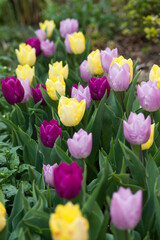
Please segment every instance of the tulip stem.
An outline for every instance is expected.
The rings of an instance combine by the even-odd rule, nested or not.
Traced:
[[[128,230],[125,230],[124,232],[125,240],[129,240],[128,235]]]
[[[124,91],[120,92],[121,103],[122,105],[123,112],[125,112],[124,99],[124,92],[122,92]]]
[[[141,144],[140,146],[140,159],[143,165],[145,165],[144,159],[143,152],[141,148]]]

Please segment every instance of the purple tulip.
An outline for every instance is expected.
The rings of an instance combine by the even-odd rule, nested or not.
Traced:
[[[40,138],[42,142],[46,147],[50,147],[51,148],[53,147],[55,142],[59,135],[61,138],[62,139],[61,129],[59,124],[58,123],[55,119],[52,119],[52,120],[48,122],[45,119],[43,122],[40,126]]]
[[[9,104],[13,105],[17,103],[19,103],[23,100],[24,96],[24,89],[20,81],[13,76],[9,77],[4,78],[6,79],[1,79],[1,83],[2,89],[3,94],[6,100]]]
[[[36,35],[40,41],[45,41],[46,39],[46,32],[40,29],[37,29],[35,32]]]
[[[128,188],[126,189],[122,187],[120,187],[118,192],[114,192],[112,198],[111,202],[110,211],[111,219],[113,223],[117,228],[122,230],[133,229],[138,223],[141,217],[142,209],[142,198],[143,198],[141,189],[134,194],[132,194],[131,190]]]
[[[151,119],[149,115],[146,120],[143,114],[143,113],[136,114],[136,113],[131,112],[129,117],[128,120],[128,124],[124,119],[123,122],[124,135],[128,142],[135,145],[139,145],[143,144],[147,142],[150,136],[151,128]]]
[[[55,51],[55,46],[53,41],[49,41],[48,39],[46,40],[41,42],[41,47],[42,55],[45,57],[49,57],[53,55]]]
[[[82,102],[80,101],[84,99],[86,100],[86,109],[90,106],[91,102],[91,97],[90,90],[88,86],[85,89],[84,86],[80,84],[79,86],[76,84],[74,84],[71,89],[71,98],[75,98],[78,102]]]
[[[67,34],[71,34],[78,31],[78,29],[79,25],[78,20],[74,19],[70,19],[68,18],[66,19],[61,21],[60,24],[60,35],[64,38],[66,38]]]
[[[90,73],[88,68],[88,64],[87,60],[85,60],[81,63],[80,68],[80,74],[83,81],[88,82],[91,77],[91,73]]]
[[[123,64],[121,67],[117,66],[119,65],[115,63],[114,62],[112,66],[110,66],[108,76],[108,81],[110,85],[111,88],[115,91],[122,91],[126,90],[129,86],[130,82],[130,65],[129,67],[128,63]]]
[[[56,162],[54,165],[51,165],[47,164],[49,165],[44,165],[43,163],[43,166],[44,176],[46,184],[47,184],[51,187],[53,188],[54,186],[54,171],[55,167],[59,166],[57,164]]]
[[[59,166],[54,169],[54,183],[56,191],[60,197],[67,199],[72,199],[76,197],[80,193],[81,189],[82,181],[83,179],[82,170],[75,161],[72,164],[68,165],[66,163],[62,162]]]
[[[142,82],[141,85],[138,85],[137,92],[138,97],[140,104],[144,110],[151,112],[157,111],[159,109],[160,105],[160,93],[159,89],[157,85],[157,83],[155,80],[154,82],[150,80],[151,81],[146,82]]]
[[[92,148],[92,133],[88,134],[87,132],[82,129],[81,129],[76,133],[74,133],[73,137],[68,139],[67,142],[67,146],[68,144],[69,151],[73,157],[78,158],[76,159],[86,158],[90,155]]]
[[[107,80],[106,76],[102,76],[104,77],[94,78],[92,77],[89,81],[89,89],[90,87],[91,96],[93,100],[101,100],[103,97],[105,93],[105,92],[107,88],[107,96],[109,96],[110,92],[110,86]]]
[[[36,56],[39,56],[41,52],[40,45],[40,40],[34,37],[32,37],[26,40],[26,44],[30,45],[31,47],[36,49]]]
[[[100,56],[101,58],[101,64],[104,71],[108,73],[110,65],[113,59],[114,58],[118,58],[118,49],[116,48],[111,50],[110,48],[106,48],[105,50],[101,50]]]
[[[31,92],[30,83],[28,79],[24,80],[21,78],[19,80],[21,83],[23,87],[24,91],[24,96],[21,102],[23,103],[28,101],[29,100],[31,96]]]
[[[32,86],[32,95],[35,102],[36,103],[40,101],[41,99],[42,101],[41,105],[42,103],[42,105],[46,105],[46,103],[42,95],[41,91],[40,86],[43,87],[43,88],[46,92],[46,86],[43,86],[45,85],[38,83],[40,84],[37,84],[36,88],[33,88]]]
[[[67,37],[70,35],[67,35],[64,42],[66,50],[66,52],[72,54],[73,53],[70,46],[69,38]]]

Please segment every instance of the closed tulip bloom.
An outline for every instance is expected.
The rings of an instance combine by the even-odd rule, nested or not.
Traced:
[[[67,19],[60,21],[60,35],[64,38],[68,35],[66,34],[71,34],[78,31],[78,29],[79,25],[78,20],[74,19],[67,18]]]
[[[24,80],[21,78],[19,80],[21,83],[23,87],[24,91],[24,96],[21,102],[24,103],[24,102],[28,102],[31,96],[31,92],[30,83],[28,79]]]
[[[69,98],[62,96],[59,101],[58,108],[58,114],[60,119],[63,124],[63,125],[68,126],[75,126],[79,124],[79,123],[82,119],[84,115],[85,111],[86,102],[87,101],[83,100],[79,103],[76,99],[72,98]]]
[[[73,34],[69,35],[68,36],[69,41],[71,49],[74,54],[80,54],[84,52],[85,48],[85,38],[83,33],[81,32],[74,32]]]
[[[40,41],[42,41],[46,40],[46,32],[41,29],[37,29],[35,32],[36,35]]]
[[[6,224],[6,217],[5,219],[6,210],[2,203],[0,201],[0,232],[5,228]]]
[[[111,67],[110,65],[108,76],[108,81],[110,86],[113,90],[117,92],[118,91],[126,91],[124,90],[128,89],[130,82],[130,67],[127,62],[121,66],[115,63],[113,63]]]
[[[62,61],[58,62],[57,60],[54,64],[53,62],[53,65],[49,64],[49,73],[48,71],[49,78],[54,77],[58,77],[56,76],[62,75],[66,80],[68,77],[69,72],[68,65],[67,63],[63,68],[63,64]]]
[[[78,165],[76,162],[74,162],[69,165],[65,164],[67,163],[62,162],[59,166],[54,169],[54,183],[56,191],[60,197],[68,199],[72,199],[79,195],[80,191],[81,191],[82,181],[83,179],[82,170]]]
[[[69,150],[69,151],[73,157],[78,158],[76,159],[86,158],[90,155],[92,148],[92,133],[88,134],[87,132],[82,129],[81,129],[76,133],[74,133],[73,137],[68,139],[67,142]]]
[[[49,39],[52,35],[53,31],[56,26],[53,20],[48,21],[50,20],[45,20],[42,24],[42,22],[39,23],[40,29],[47,32],[47,36]]]
[[[59,204],[55,209],[55,212],[50,216],[49,225],[51,231],[52,237],[52,239],[57,240],[88,240],[88,234],[89,224],[87,219],[83,217],[78,204],[72,204],[72,202],[68,202],[64,205]]]
[[[156,82],[157,81],[153,82],[150,80],[147,82],[142,81],[141,85],[138,85],[137,92],[138,97],[140,104],[144,110],[151,112],[157,111],[159,109],[160,105],[160,92]]]
[[[2,89],[3,94],[7,102],[12,105],[19,103],[23,100],[24,96],[24,89],[20,81],[14,77],[12,76],[10,77],[6,77],[5,79],[1,79],[1,83]]]
[[[85,60],[81,63],[80,68],[80,74],[83,81],[88,82],[91,77],[91,73],[90,73],[88,68],[88,64],[87,60]]]
[[[110,48],[106,48],[105,50],[101,50],[100,54],[101,60],[101,64],[104,71],[108,73],[110,65],[113,59],[114,58],[118,58],[118,49],[116,48],[111,50]]]
[[[48,94],[51,99],[55,101],[55,100],[59,100],[58,99],[56,92],[56,91],[58,92],[60,96],[64,96],[65,94],[66,89],[66,85],[62,75],[58,76],[60,77],[50,77],[50,79],[47,79],[46,84],[46,89]]]
[[[70,45],[69,38],[69,34],[67,34],[67,35],[64,42],[66,51],[67,53],[72,54],[73,53]]]
[[[84,86],[80,84],[79,86],[76,84],[74,84],[71,89],[71,98],[75,98],[78,102],[82,102],[80,101],[84,99],[86,100],[86,109],[90,106],[91,102],[91,97],[90,90],[88,86],[85,89]]]
[[[41,51],[40,46],[40,40],[34,37],[30,37],[32,38],[27,39],[26,44],[30,45],[31,47],[36,49],[36,56],[39,56]]]
[[[152,67],[152,68],[149,74],[149,80],[154,81],[156,81],[159,89],[160,91],[160,67],[158,65],[154,64]]]
[[[46,103],[42,95],[41,91],[40,86],[43,87],[43,88],[46,92],[46,86],[43,86],[45,85],[38,83],[40,84],[37,84],[36,88],[33,88],[32,86],[32,95],[35,102],[36,103],[42,100],[42,104],[41,102],[42,105],[46,105]]]
[[[101,75],[104,71],[101,64],[100,52],[101,51],[97,49],[96,51],[92,51],[88,56],[87,58],[88,64],[88,68],[90,73],[94,75]]]
[[[89,87],[92,99],[95,100],[100,100],[102,99],[104,95],[106,90],[107,90],[107,96],[109,96],[110,92],[110,87],[108,82],[106,76],[102,76],[104,77],[94,78],[92,77],[89,81]]]
[[[23,65],[28,64],[29,66],[33,66],[35,64],[36,60],[36,51],[34,47],[33,49],[30,45],[23,43],[19,45],[19,50],[16,49],[15,51],[16,51],[17,58],[20,64]]]
[[[46,40],[41,42],[41,47],[42,55],[45,57],[49,57],[53,55],[55,51],[55,46],[53,41],[49,41],[48,39]]]
[[[49,165],[51,164],[45,165],[43,164],[44,179],[45,179],[46,184],[47,184],[51,187],[53,188],[54,186],[54,168],[58,166],[56,162],[54,165]]]
[[[149,139],[147,142],[141,145],[141,149],[143,150],[147,150],[152,146],[154,138],[154,132],[155,124],[152,124],[151,127],[151,131]]]
[[[40,138],[42,142],[46,147],[50,147],[51,148],[53,147],[55,142],[59,135],[61,138],[62,139],[61,129],[59,124],[58,123],[55,119],[52,119],[52,120],[48,122],[45,119],[43,122],[40,126]]]
[[[124,119],[123,122],[124,135],[128,142],[135,145],[140,145],[147,142],[150,136],[151,128],[151,119],[149,115],[145,120],[143,113],[136,114],[136,113],[131,112],[129,117],[128,120],[128,124]]]
[[[118,191],[119,192],[114,192],[112,198],[111,202],[110,211],[111,219],[113,223],[118,229],[125,230],[130,229],[134,229],[140,220],[142,211],[142,191],[140,190],[133,194],[129,188],[126,188],[120,187]]]
[[[18,66],[16,69],[16,74],[18,79],[22,79],[21,78],[24,80],[28,79],[31,85],[31,83],[35,74],[35,69],[33,66],[32,68],[27,64],[23,65],[25,66],[19,65]]]

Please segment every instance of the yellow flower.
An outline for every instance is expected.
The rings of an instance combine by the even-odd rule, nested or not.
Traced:
[[[18,79],[22,78],[24,80],[28,79],[31,85],[31,83],[35,74],[35,69],[33,66],[32,68],[27,64],[23,65],[25,66],[19,65],[18,66],[16,69],[16,74]]]
[[[157,85],[160,91],[160,67],[158,65],[154,64],[152,67],[152,68],[149,74],[149,80],[156,81],[157,83]]]
[[[40,22],[39,24],[41,30],[42,28],[42,30],[47,32],[47,37],[50,38],[52,34],[54,29],[56,26],[53,20],[49,21],[50,20],[46,20],[42,23]]]
[[[128,63],[128,64],[130,67],[130,84],[133,78],[133,61],[129,58],[128,60],[123,57],[124,56],[120,56],[117,58],[113,58],[113,59],[111,63],[111,66],[114,62],[115,63],[120,67],[126,63]]]
[[[19,45],[19,50],[16,49],[15,51],[16,51],[17,58],[20,64],[23,65],[27,64],[31,66],[33,66],[35,64],[36,60],[36,52],[35,48],[32,48],[31,46],[24,43],[23,43]]]
[[[47,79],[46,84],[46,89],[48,94],[50,98],[54,100],[58,100],[58,98],[56,94],[56,90],[59,94],[59,95],[63,96],[65,95],[66,85],[65,83],[62,75],[55,77],[49,77],[51,78]]]
[[[66,79],[68,78],[68,74],[69,70],[68,69],[68,64],[66,64],[63,68],[63,64],[62,61],[58,62],[57,60],[53,65],[49,64],[49,73],[48,71],[49,78],[54,77],[52,76],[56,77],[60,75],[61,75]]]
[[[55,213],[50,216],[49,224],[52,235],[53,240],[88,240],[88,233],[89,225],[88,220],[83,217],[82,215],[78,204],[74,205],[70,202],[69,202],[65,205],[58,205],[55,210]]]
[[[79,103],[76,99],[72,98],[69,98],[62,96],[59,101],[58,110],[58,114],[62,123],[66,126],[74,126],[78,125],[81,120],[82,119],[85,112],[86,101],[84,99]]]
[[[6,221],[5,216],[6,210],[2,203],[0,201],[0,232],[3,230],[6,225]]]
[[[71,35],[68,36],[70,37],[68,37],[71,49],[74,54],[80,54],[84,52],[85,48],[85,38],[83,33],[81,32],[75,32]]]
[[[143,150],[147,150],[148,149],[152,146],[154,138],[154,130],[155,124],[152,124],[151,127],[151,131],[149,140],[145,143],[141,145],[141,149]]]
[[[88,64],[88,68],[90,73],[94,75],[99,75],[103,73],[104,71],[101,65],[100,50],[97,49],[96,51],[92,51],[88,56],[87,58]]]

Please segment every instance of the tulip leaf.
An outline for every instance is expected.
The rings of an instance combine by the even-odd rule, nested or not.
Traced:
[[[160,238],[160,176],[158,176],[155,182],[154,189],[154,196],[155,206],[156,222],[156,228],[158,235],[159,240]]]
[[[72,162],[72,161],[68,155],[56,144],[58,143],[55,143],[54,147],[57,154],[61,160],[62,162],[66,162],[67,164],[71,164]]]
[[[45,89],[41,86],[40,85],[41,92],[43,97],[45,101],[50,107],[54,107],[55,111],[57,111],[57,109],[58,101],[53,101],[49,96]]]

